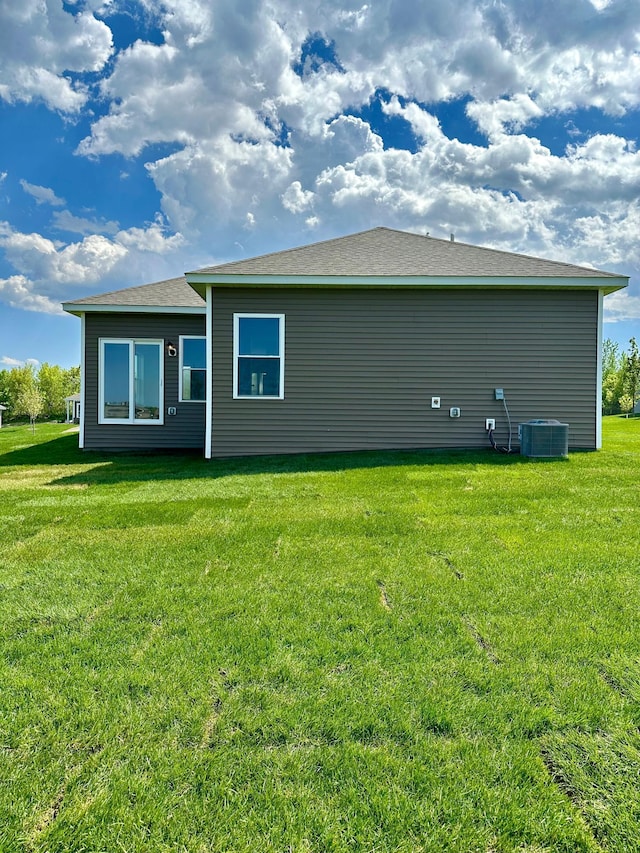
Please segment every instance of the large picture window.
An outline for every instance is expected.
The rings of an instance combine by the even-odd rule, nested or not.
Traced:
[[[234,398],[258,399],[263,398],[284,399],[284,315],[248,314],[234,314]]]
[[[99,403],[98,422],[102,424],[161,424],[163,420],[163,341],[150,340],[101,339],[99,353]]]
[[[180,336],[180,401],[204,401],[206,397],[206,338],[194,336]]]

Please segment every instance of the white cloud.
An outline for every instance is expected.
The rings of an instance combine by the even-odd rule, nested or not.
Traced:
[[[634,296],[625,291],[619,291],[606,297],[604,301],[604,321],[610,323],[633,320],[640,320],[640,296]]]
[[[528,94],[520,93],[510,98],[501,98],[491,102],[473,102],[468,105],[466,110],[469,117],[475,121],[481,131],[486,134],[489,138],[494,139],[507,131],[519,131],[534,119],[541,118],[544,114],[542,108],[535,103]]]
[[[0,221],[0,243],[6,258],[18,272],[0,281],[0,301],[15,307],[47,313],[60,313],[60,301],[70,298],[69,291],[79,287],[88,288],[112,280],[114,288],[123,286],[131,275],[140,275],[140,281],[151,280],[159,258],[165,255],[174,257],[185,242],[181,234],[169,234],[164,222],[159,219],[146,227],[118,230],[113,240],[99,234],[90,234],[80,241],[68,243],[55,242],[38,233],[23,233]],[[179,261],[169,273],[160,265],[158,279],[182,271],[190,265],[185,261]]]
[[[69,81],[65,70],[107,70],[97,85],[101,103],[77,154],[98,159],[115,154],[146,159],[146,170],[162,199],[159,220],[122,229],[117,221],[54,210],[54,228],[83,236],[76,242],[55,242],[43,234],[25,234],[10,228],[0,235],[6,256],[31,290],[45,296],[75,286],[127,285],[135,273],[143,282],[238,251],[249,254],[303,242],[312,230],[316,239],[384,223],[482,243],[605,267],[640,269],[639,234],[640,154],[621,134],[578,135],[560,156],[535,138],[536,123],[549,116],[572,121],[576,107],[592,107],[619,117],[640,106],[640,4],[610,0],[555,0],[551,14],[518,0],[425,2],[319,0],[315,5],[285,0],[238,0],[234,4],[201,0],[141,0],[131,8],[150,17],[163,33],[164,45],[137,41],[104,66],[112,49],[108,29],[94,16],[118,8],[116,0],[77,2],[75,17],[46,0],[0,1],[0,14],[8,23],[0,32],[0,96],[10,100],[44,97],[50,107],[75,112],[96,92]],[[386,118],[406,122],[418,150],[385,150],[383,139],[357,114],[382,88],[392,95],[381,102]],[[468,116],[486,138],[486,144],[466,144],[447,136],[435,113],[422,105],[466,98]],[[295,74],[307,37],[316,32],[338,60]],[[54,191],[28,184],[36,200],[56,205]],[[168,144],[161,157],[151,145]],[[134,175],[139,161],[121,173]]]
[[[52,189],[45,187],[28,183],[25,179],[21,179],[20,183],[24,191],[35,199],[37,204],[47,204],[55,207],[64,206],[66,203],[64,199],[58,197]]]
[[[16,359],[9,356],[2,356],[0,359],[0,365],[10,369],[16,367],[22,367],[26,365],[32,366],[38,368],[41,363],[37,358],[28,358],[25,360]]]
[[[195,238],[214,229],[222,232],[240,228],[247,220],[247,214],[251,213],[259,227],[263,227],[275,208],[282,210],[279,198],[289,184],[292,150],[266,142],[258,143],[236,140],[226,137],[201,142],[153,163],[147,164],[147,168],[162,196],[163,210],[173,229]]]
[[[300,181],[294,181],[285,191],[282,195],[282,202],[284,207],[292,213],[300,213],[307,210],[312,204],[314,196],[313,192],[303,190]]]
[[[14,308],[50,314],[61,314],[62,312],[59,302],[51,300],[46,296],[34,292],[33,282],[23,275],[15,275],[5,279],[0,279],[0,296],[3,302]]]
[[[82,217],[76,217],[67,210],[55,211],[53,214],[53,224],[56,229],[84,235],[93,234],[103,234],[114,235],[120,230],[118,222],[110,220],[99,219],[99,220]]]
[[[77,151],[89,157],[116,153],[137,157],[150,143],[175,143],[180,149],[146,166],[162,197],[162,209],[171,228],[188,236],[192,242],[214,232],[220,245],[232,245],[232,231],[249,225],[266,240],[292,217],[303,230],[331,219],[336,230],[353,222],[340,212],[361,203],[358,221],[386,215],[404,222],[442,213],[446,220],[427,223],[432,227],[450,227],[452,218],[465,219],[478,207],[474,231],[482,236],[495,215],[506,235],[538,233],[545,244],[570,220],[569,206],[575,206],[579,217],[593,215],[597,206],[638,196],[639,156],[620,138],[587,140],[559,158],[524,131],[532,122],[560,109],[593,105],[619,113],[640,103],[640,65],[630,33],[640,28],[640,12],[617,4],[596,8],[586,0],[559,0],[553,15],[525,14],[519,0],[484,6],[470,0],[454,0],[445,7],[432,1],[407,10],[392,0],[346,8],[337,0],[301,7],[290,0],[243,0],[233,6],[170,0],[160,9],[149,2],[144,6],[157,15],[166,41],[161,45],[137,42],[117,57],[112,74],[102,82],[102,94],[111,102],[109,113],[96,121]],[[340,113],[367,103],[380,86],[404,98],[429,101],[473,95],[467,112],[489,139],[488,147],[465,145],[445,136],[436,117],[410,101],[403,107],[397,97],[382,106],[387,114],[405,118],[422,145],[416,154],[391,155],[365,121]],[[307,36],[316,32],[335,48],[340,67],[330,63],[300,78],[292,70]],[[453,197],[468,205],[455,217],[450,203]],[[286,148],[279,139],[283,120],[289,129]],[[551,210],[555,221],[542,224]]]
[[[112,52],[112,38],[110,29],[88,11],[80,11],[74,15],[64,11],[62,4],[53,0],[0,0],[0,97],[8,102],[42,100],[51,108],[70,113],[77,112],[87,100],[88,94],[86,88],[72,81],[64,72],[101,71]]]
[[[173,252],[184,244],[184,238],[179,232],[171,236],[166,237],[166,228],[161,222],[156,222],[145,228],[138,228],[134,227],[127,230],[121,230],[116,235],[116,242],[128,249],[136,249],[142,252],[150,252],[161,254]]]
[[[8,224],[0,225],[0,245],[4,248],[6,257],[22,273],[41,282],[46,282],[49,286],[57,284],[74,285],[92,283],[100,280],[127,252],[125,247],[100,235],[90,235],[78,243],[71,243],[61,248],[50,240],[37,233],[26,234],[13,230]]]

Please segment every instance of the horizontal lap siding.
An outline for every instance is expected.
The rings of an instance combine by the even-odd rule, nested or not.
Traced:
[[[271,291],[216,289],[213,300],[214,372],[213,456],[385,448],[486,447],[485,417],[496,417],[498,442],[508,439],[503,405],[494,399],[494,387],[504,388],[517,442],[517,423],[534,418],[554,418],[568,423],[571,448],[594,448],[596,439],[597,325],[597,292],[486,290],[299,290],[283,288]],[[285,313],[285,400],[232,400],[233,312]],[[461,407],[461,419],[450,419],[449,407]],[[441,409],[431,409],[431,396],[441,397]]]
[[[143,449],[204,448],[205,403],[178,403],[179,356],[169,358],[165,348],[164,363],[164,425],[150,425],[98,424],[98,350],[100,338],[137,338],[162,339],[178,347],[180,335],[205,335],[205,317],[200,316],[166,314],[158,315],[114,313],[85,314],[85,373],[86,393],[85,416],[85,449]],[[175,406],[178,412],[175,416],[166,415],[168,406]]]

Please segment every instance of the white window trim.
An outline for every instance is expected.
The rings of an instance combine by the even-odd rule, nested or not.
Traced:
[[[205,321],[206,339],[206,383],[205,420],[205,459],[212,459],[213,446],[212,436],[213,434],[213,372],[212,368],[213,362],[212,348],[213,334],[213,287],[206,287],[206,317]]]
[[[285,347],[285,315],[269,313],[234,313],[233,318],[234,323],[233,332],[233,399],[248,400],[284,400]],[[269,358],[278,359],[280,363],[279,388],[278,395],[269,396],[265,395],[239,395],[238,390],[238,365],[240,356],[239,351],[239,328],[240,320],[245,318],[270,319],[279,319],[279,352],[277,356],[259,356],[263,358]]]
[[[85,440],[85,413],[86,407],[85,405],[86,395],[86,316],[84,312],[81,315],[81,351],[80,374],[80,397],[81,401],[79,431],[79,448],[84,450]]]
[[[206,336],[198,335],[179,335],[179,402],[189,403],[204,404],[206,401],[206,390],[205,393],[205,399],[201,400],[185,399],[183,397],[183,370],[184,364],[183,341],[188,340],[201,340],[205,341],[205,368],[201,368],[205,370],[205,390],[207,386],[206,379],[206,352],[207,340]]]
[[[127,338],[99,338],[98,381],[99,390],[98,411],[98,425],[133,425],[162,426],[164,422],[164,349],[165,343],[163,339]],[[104,418],[104,344],[127,344],[129,348],[129,407],[132,414],[128,419],[116,418]],[[135,419],[134,386],[134,367],[135,343],[142,344],[157,345],[160,353],[159,364],[159,420]]]

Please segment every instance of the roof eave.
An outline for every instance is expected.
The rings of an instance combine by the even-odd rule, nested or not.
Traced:
[[[621,276],[464,276],[345,276],[214,274],[194,273],[186,273],[187,282],[203,299],[208,287],[301,287],[305,288],[320,287],[334,287],[339,288],[358,287],[415,288],[469,288],[492,289],[504,288],[533,289],[592,289],[601,291],[606,294],[622,289],[628,285],[629,277]]]
[[[168,306],[146,305],[131,305],[100,303],[86,303],[69,302],[62,304],[62,309],[66,312],[80,317],[83,313],[110,313],[169,314],[206,315],[206,306]]]

